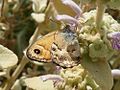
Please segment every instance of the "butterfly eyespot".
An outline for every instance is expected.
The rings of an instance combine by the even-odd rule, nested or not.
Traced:
[[[38,49],[34,49],[34,53],[39,54],[40,54],[41,51]]]

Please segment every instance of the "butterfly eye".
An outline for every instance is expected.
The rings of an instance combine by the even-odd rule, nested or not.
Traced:
[[[40,54],[41,51],[38,49],[34,49],[34,51],[36,54]]]

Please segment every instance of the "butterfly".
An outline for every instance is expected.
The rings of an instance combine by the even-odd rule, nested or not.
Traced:
[[[61,30],[50,33],[44,36],[29,47],[28,48],[26,54],[29,59],[34,61],[43,62],[53,62],[60,66],[65,68],[72,67],[79,64],[80,62],[80,48],[76,33],[69,29],[71,28],[67,25],[66,27]]]

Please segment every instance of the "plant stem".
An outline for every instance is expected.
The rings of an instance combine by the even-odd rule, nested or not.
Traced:
[[[97,9],[96,20],[96,24],[98,31],[101,27],[101,24],[105,10],[105,2],[104,4],[102,0],[97,0]]]
[[[3,14],[4,2],[5,4],[4,0],[2,0],[1,12],[0,10],[1,14],[0,12],[0,17],[4,16],[3,15]]]
[[[11,77],[6,83],[3,89],[4,90],[9,90],[19,75],[22,71],[25,66],[29,61],[26,57],[25,55],[24,55],[21,61],[14,72]],[[33,44],[36,40],[39,34],[39,30],[40,32],[39,28],[41,27],[38,26],[35,31],[33,35],[30,40],[30,44],[29,45]]]
[[[29,46],[33,44],[37,39],[40,34],[40,29],[39,24],[35,31],[33,35],[31,37],[29,41]]]
[[[24,55],[21,61],[14,72],[13,73],[10,79],[8,79],[6,83],[5,84],[5,85],[2,90],[10,90],[11,87],[14,83],[17,78],[24,68],[27,63],[29,62],[28,58],[26,58],[26,55]],[[28,47],[35,42],[40,34],[40,24],[38,24],[38,26],[35,31],[30,40],[29,46]],[[50,4],[49,3],[49,5],[50,5]]]
[[[25,55],[24,55],[21,61],[14,72],[11,77],[6,83],[3,89],[4,90],[9,90],[19,75],[22,71],[25,66],[29,61],[26,57]],[[31,36],[30,44],[29,45],[33,44],[37,38],[39,34],[40,29],[39,31],[39,25],[37,29],[36,27],[36,29],[32,37]]]
[[[1,90],[10,90],[11,86],[12,86],[16,79],[23,69],[25,65],[29,62],[28,60],[24,55],[20,63],[17,67],[16,69],[9,80],[7,81],[3,89]]]

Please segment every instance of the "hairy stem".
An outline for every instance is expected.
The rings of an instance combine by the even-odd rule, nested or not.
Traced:
[[[24,68],[27,63],[29,62],[28,58],[26,58],[26,55],[24,55],[21,61],[13,73],[10,79],[6,81],[8,82],[5,83],[5,86],[1,89],[4,90],[10,90],[10,89],[14,83],[15,81],[18,77]],[[40,28],[41,24],[38,24],[38,26],[35,31],[30,40],[29,45],[28,47],[35,42],[40,34]],[[48,5],[48,7],[45,11],[46,14],[48,12],[46,11],[50,8],[51,10],[50,6],[50,2]]]
[[[29,41],[29,46],[33,44],[36,40],[40,34],[40,29],[39,24],[35,31],[33,35],[31,37]]]
[[[14,72],[11,77],[6,83],[3,89],[4,90],[10,90],[11,87],[19,75],[22,71],[25,66],[29,61],[28,58],[27,59],[25,55],[24,55],[21,61]],[[29,45],[33,44],[36,40],[40,33],[38,32],[40,31],[39,28],[41,27],[38,26],[35,31],[32,37],[31,37]]]
[[[17,67],[16,69],[9,80],[7,81],[3,89],[1,90],[10,90],[11,86],[12,86],[16,79],[23,69],[25,65],[29,62],[28,60],[24,55],[20,63]]]
[[[4,5],[4,0],[2,0],[1,12],[0,10],[1,14],[0,12],[0,17],[4,16],[3,15],[3,11]]]
[[[100,29],[101,25],[101,24],[105,10],[105,5],[102,0],[97,0],[97,10],[96,19],[96,23],[97,29]]]
[[[28,58],[26,58],[26,55],[24,55],[21,61],[14,72],[13,73],[10,79],[8,80],[7,81],[5,85],[2,90],[10,90],[11,87],[14,83],[17,78],[24,68],[27,63],[29,62]],[[35,31],[31,38],[30,37],[29,46],[28,47],[35,42],[40,34],[40,24],[38,24],[38,26]]]

